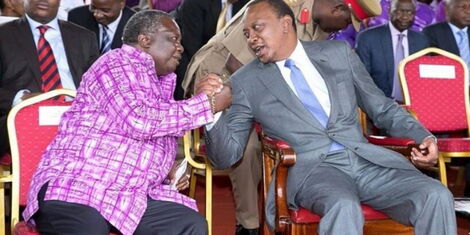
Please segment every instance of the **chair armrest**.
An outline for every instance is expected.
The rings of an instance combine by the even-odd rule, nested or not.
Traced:
[[[286,235],[291,223],[291,217],[289,211],[287,200],[287,195],[286,191],[288,168],[294,165],[296,161],[296,156],[294,151],[285,141],[276,140],[263,135],[262,140],[264,157],[270,159],[264,159],[264,161],[274,161],[275,178],[274,179],[274,196],[276,212],[275,217],[275,233],[279,232]]]

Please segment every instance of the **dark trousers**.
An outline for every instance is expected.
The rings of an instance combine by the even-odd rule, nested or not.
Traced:
[[[79,204],[53,200],[44,201],[44,196],[47,188],[47,184],[41,188],[38,196],[39,206],[38,212],[33,216],[40,234],[49,235],[61,234],[74,235],[106,235],[115,230],[109,222],[103,218],[97,210],[91,207]],[[149,198],[147,202],[147,208],[134,234],[139,235],[161,234],[176,235],[182,234],[187,235],[200,235],[207,234],[207,224],[205,218],[195,211],[183,205],[172,202],[154,200]]]

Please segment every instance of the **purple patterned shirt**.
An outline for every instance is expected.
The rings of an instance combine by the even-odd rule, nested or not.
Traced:
[[[173,73],[157,77],[154,62],[150,55],[131,46],[123,45],[121,49],[113,50],[99,58],[83,76],[77,95],[71,107],[62,117],[57,135],[46,150],[32,179],[27,206],[23,215],[28,221],[38,209],[37,193],[43,184],[50,182],[44,200],[58,200],[87,205],[99,211],[103,217],[124,234],[132,234],[138,225],[147,205],[147,195],[153,199],[180,203],[197,210],[195,201],[173,189],[168,185],[162,184],[173,165],[176,154],[177,138],[183,135],[185,131],[199,127],[212,121],[213,117],[207,96],[202,93],[192,98],[180,102],[172,99],[177,76]]]

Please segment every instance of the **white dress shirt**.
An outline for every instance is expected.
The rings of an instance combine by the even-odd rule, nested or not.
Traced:
[[[296,65],[302,73],[307,82],[307,83],[314,94],[327,115],[330,116],[331,104],[329,97],[329,93],[326,84],[324,80],[318,71],[311,62],[299,40],[297,43],[295,50],[288,58],[294,61]],[[276,63],[284,79],[289,86],[292,91],[298,96],[295,88],[291,80],[291,75],[290,77],[291,70],[284,66],[286,60],[282,60],[277,62]]]
[[[396,54],[396,50],[398,39],[398,35],[400,34],[404,34],[403,40],[402,41],[404,52],[404,57],[410,56],[409,55],[409,49],[408,38],[407,33],[408,35],[408,30],[404,30],[403,32],[398,31],[389,21],[389,26],[391,34],[393,50],[394,55]]]
[[[117,30],[117,28],[121,19],[122,15],[122,10],[121,10],[118,17],[112,22],[107,25],[107,29],[104,28],[103,25],[99,24],[99,28],[100,32],[99,31],[100,39],[100,44],[99,44],[101,47],[102,40],[103,30],[106,30],[107,33],[110,40],[111,40],[111,45],[114,38],[114,36]]]
[[[33,20],[26,13],[26,19],[28,20],[36,47],[37,47],[38,42],[40,35],[38,27],[42,25],[46,25],[50,27],[45,33],[44,37],[48,42],[51,46],[58,69],[62,86],[64,88],[76,90],[72,75],[70,70],[66,54],[64,45],[61,34],[57,17],[48,23],[47,24],[43,24]],[[15,95],[12,106],[13,106],[20,102],[22,97],[24,93],[29,93],[30,91],[26,89],[21,90]]]

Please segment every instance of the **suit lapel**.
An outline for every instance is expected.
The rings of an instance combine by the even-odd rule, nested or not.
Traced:
[[[27,19],[23,17],[20,22],[20,26],[18,31],[17,31],[19,35],[16,38],[22,39],[18,41],[22,44],[23,51],[26,53],[26,57],[29,63],[29,67],[32,71],[34,75],[34,79],[37,83],[38,87],[41,87],[42,83],[41,79],[41,75],[39,69],[39,64],[37,51],[37,47],[34,41],[34,37]]]
[[[337,91],[337,84],[335,78],[334,72],[326,54],[322,52],[322,49],[314,46],[307,46],[303,43],[306,52],[310,60],[321,76],[325,82],[328,90],[329,98],[331,104],[331,108],[328,121],[328,124],[335,123],[338,115],[338,109],[339,107],[338,100],[334,98]]]
[[[264,76],[259,79],[264,85],[270,93],[274,96],[288,109],[295,114],[301,119],[308,123],[312,124],[315,128],[324,129],[321,125],[312,114],[308,111],[289,87],[285,81],[275,63],[263,64],[259,62],[258,66],[262,69],[262,74],[270,74],[273,76]]]
[[[454,52],[455,54],[460,55],[460,51],[453,33],[452,30],[447,22],[443,22],[442,27],[442,29],[443,33],[439,35],[443,37],[442,38],[443,44],[448,44],[450,48],[450,52]]]
[[[59,20],[59,25],[66,55],[68,64],[75,86],[78,87],[79,83],[79,79],[77,75],[76,67],[75,61],[73,57],[76,56],[81,55],[80,51],[80,47],[79,44],[75,43],[77,39],[75,38],[73,33],[70,28],[65,26],[63,21]]]
[[[381,47],[386,65],[387,71],[387,83],[390,88],[390,92],[392,89],[393,85],[393,81],[395,74],[395,65],[393,47],[393,42],[390,29],[388,25],[389,24],[387,24],[383,26],[383,33],[384,37],[382,37],[381,43]]]

